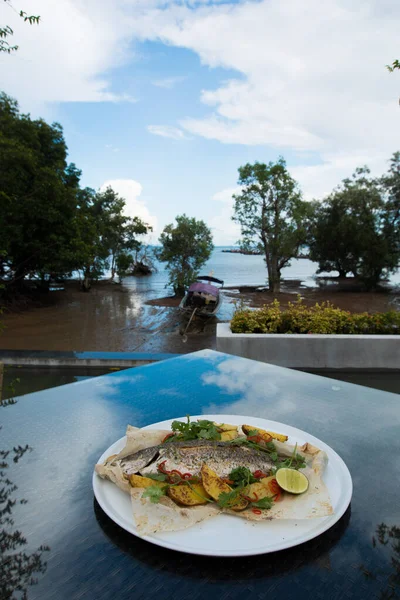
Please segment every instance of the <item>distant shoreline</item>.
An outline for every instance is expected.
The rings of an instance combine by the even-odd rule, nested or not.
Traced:
[[[222,249],[221,252],[224,253],[242,254],[245,255],[262,255],[264,254],[260,251],[252,250],[245,251],[247,250],[235,249]],[[300,254],[295,258],[300,259],[309,259],[309,255],[305,254]]]
[[[259,251],[250,251],[252,250],[247,251],[239,249],[224,249],[220,252],[227,253],[241,254],[248,255],[260,255],[263,254]]]

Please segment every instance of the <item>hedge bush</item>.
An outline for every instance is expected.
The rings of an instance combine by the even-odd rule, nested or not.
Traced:
[[[261,309],[253,310],[242,306],[237,307],[231,322],[231,332],[236,333],[270,333],[293,334],[382,334],[386,335],[393,334],[400,335],[400,312],[394,311],[370,314],[366,312],[362,313],[351,313],[335,307],[328,302],[307,307],[299,297],[298,302],[288,303],[288,308],[284,310],[280,309],[280,304],[276,299],[271,305],[264,305]]]

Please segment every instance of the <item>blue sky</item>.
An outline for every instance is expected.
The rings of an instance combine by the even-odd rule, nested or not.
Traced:
[[[130,214],[138,214],[155,226],[154,242],[164,225],[183,212],[204,220],[212,227],[216,244],[234,243],[240,232],[230,219],[238,167],[246,162],[275,160],[283,154],[294,177],[298,180],[306,198],[322,197],[358,166],[368,163],[376,174],[383,172],[392,153],[400,148],[400,119],[399,106],[400,74],[389,75],[384,66],[399,55],[398,37],[400,10],[397,0],[327,0],[324,4],[316,0],[227,0],[223,1],[157,0],[80,0],[25,0],[23,7],[13,0],[14,7],[42,16],[39,28],[20,23],[15,13],[1,3],[0,21],[12,24],[20,50],[13,56],[0,56],[0,88],[18,99],[23,111],[62,123],[72,162],[83,170],[82,184],[97,188],[109,184],[126,198]]]

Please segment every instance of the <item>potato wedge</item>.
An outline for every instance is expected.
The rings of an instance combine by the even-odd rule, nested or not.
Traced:
[[[206,491],[201,483],[194,483],[189,486],[185,484],[174,486],[169,488],[167,493],[170,498],[176,502],[183,505],[188,506],[194,506],[198,505],[207,504],[210,497]]]
[[[162,487],[167,486],[166,482],[159,481],[143,476],[132,474],[129,478],[130,485],[133,487],[142,488],[146,488],[151,486]]]
[[[285,442],[288,440],[288,436],[267,430],[266,432],[274,439],[281,442]]]
[[[265,430],[258,428],[254,426],[246,425],[242,425],[242,429],[245,434],[245,435],[249,435],[250,432],[256,431],[258,436],[264,441],[268,443],[272,441],[272,436]]]
[[[224,432],[233,431],[237,431],[237,426],[223,423],[219,424],[220,423],[214,423],[220,430]]]
[[[221,433],[221,441],[227,441],[232,440],[238,437],[239,437],[239,435],[236,428],[235,430],[234,430],[226,431],[225,431]]]
[[[269,486],[269,482],[275,478],[274,476],[271,476],[263,478],[258,482],[256,482],[249,485],[246,495],[253,500],[261,499],[265,497],[272,497],[276,494],[272,491]]]
[[[212,498],[217,501],[221,493],[228,493],[232,491],[232,488],[221,479],[208,465],[204,463],[201,469],[202,482],[205,489],[210,496]],[[238,511],[244,510],[248,505],[248,501],[242,498],[238,498],[238,502],[233,506],[229,507],[233,510]]]

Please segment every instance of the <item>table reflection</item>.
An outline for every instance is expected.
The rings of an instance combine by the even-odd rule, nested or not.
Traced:
[[[201,579],[205,577],[210,581],[218,582],[232,579],[233,573],[236,582],[243,582],[264,577],[270,575],[282,575],[289,571],[294,571],[308,564],[315,564],[322,568],[329,568],[329,553],[341,539],[349,525],[351,514],[351,504],[340,520],[331,528],[319,536],[296,547],[273,553],[254,556],[231,558],[218,557],[210,561],[210,557],[191,555],[163,548],[146,541],[127,532],[112,521],[94,499],[94,510],[98,523],[109,540],[125,553],[129,554],[133,558],[152,567],[195,579]]]

